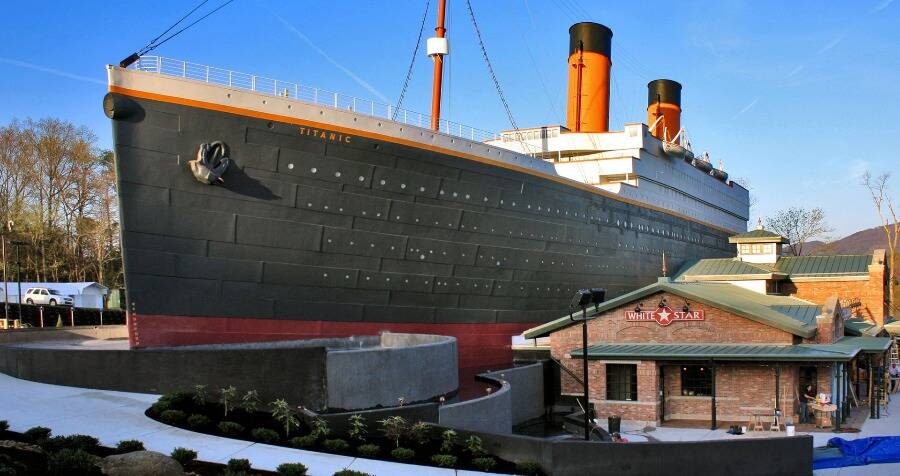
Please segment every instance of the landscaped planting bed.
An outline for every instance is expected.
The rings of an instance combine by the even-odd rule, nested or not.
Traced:
[[[340,433],[332,430],[324,419],[314,419],[308,423],[298,418],[298,410],[281,399],[264,405],[255,391],[238,392],[233,386],[212,391],[199,385],[190,391],[176,392],[163,396],[146,411],[149,417],[170,425],[202,433],[319,452],[422,465],[510,474],[542,475],[541,468],[533,461],[510,462],[488,454],[478,436],[460,437],[452,430],[438,428],[423,422],[411,422],[399,416],[388,417],[370,426],[360,415],[349,416],[347,430]]]
[[[125,455],[144,450],[143,442],[135,440],[120,441],[115,448],[100,445],[97,439],[88,435],[78,435],[54,436],[49,428],[41,427],[34,427],[23,433],[9,431],[7,421],[0,421],[0,475],[9,476],[47,475],[54,476],[99,476],[103,474],[101,468],[105,458],[117,455]],[[182,466],[184,471],[203,476],[302,476],[306,474],[306,468],[295,463],[280,466],[278,472],[259,470],[251,468],[249,461],[244,459],[232,459],[226,464],[214,463],[196,460],[197,453],[187,448],[176,448],[169,456]]]

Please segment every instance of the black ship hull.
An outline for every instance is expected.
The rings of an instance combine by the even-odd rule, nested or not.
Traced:
[[[131,345],[138,347],[368,334],[383,330],[424,332],[457,336],[462,367],[498,364],[509,360],[510,336],[568,312],[569,297],[580,287],[605,287],[611,297],[653,282],[661,272],[664,251],[670,271],[691,258],[733,256],[724,230],[529,173],[338,128],[302,121],[283,121],[158,98],[147,99],[114,92],[110,95],[127,105],[128,114],[113,121]],[[194,179],[188,165],[202,142],[226,142],[233,163],[220,185],[204,185]],[[637,221],[651,224],[642,231],[633,224]]]

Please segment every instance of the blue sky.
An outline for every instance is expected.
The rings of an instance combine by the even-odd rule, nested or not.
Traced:
[[[714,162],[722,160],[731,175],[748,179],[758,200],[752,220],[789,206],[824,207],[835,238],[877,224],[877,217],[857,176],[866,169],[878,173],[896,169],[900,134],[900,3],[892,0],[763,2],[759,1],[616,2],[593,0],[472,0],[493,65],[518,125],[527,126],[562,123],[565,112],[567,29],[575,21],[596,21],[614,30],[611,128],[620,130],[624,122],[645,122],[646,82],[658,78],[673,78],[683,84],[683,119],[696,150],[708,150]],[[308,84],[361,97],[396,101],[411,57],[425,0],[368,1],[276,0],[235,0],[232,4],[160,48],[155,54]],[[148,0],[116,1],[85,0],[79,1],[7,2],[0,20],[0,124],[15,118],[56,116],[94,129],[103,147],[111,147],[110,127],[100,108],[105,88],[105,64],[115,63],[148,42],[195,5],[196,1]],[[449,0],[448,24],[451,45],[444,117],[490,131],[510,128],[481,56],[463,0]],[[429,111],[431,63],[421,50],[404,106],[417,111]],[[425,37],[432,35],[436,0],[432,0]],[[900,176],[894,178],[894,189],[900,193]],[[210,0],[207,8],[223,1]]]

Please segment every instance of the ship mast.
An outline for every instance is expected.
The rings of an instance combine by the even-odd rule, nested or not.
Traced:
[[[432,101],[431,126],[431,130],[438,131],[440,127],[440,113],[442,81],[443,56],[449,54],[449,45],[445,36],[446,30],[444,26],[446,2],[446,0],[439,0],[437,23],[435,30],[436,36],[427,40],[427,53],[434,59],[434,71]]]

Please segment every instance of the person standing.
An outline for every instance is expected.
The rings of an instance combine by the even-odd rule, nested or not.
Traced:
[[[814,387],[808,384],[802,396],[800,404],[800,411],[801,409],[800,419],[801,423],[809,423],[809,404],[815,402],[816,398],[816,393]]]

